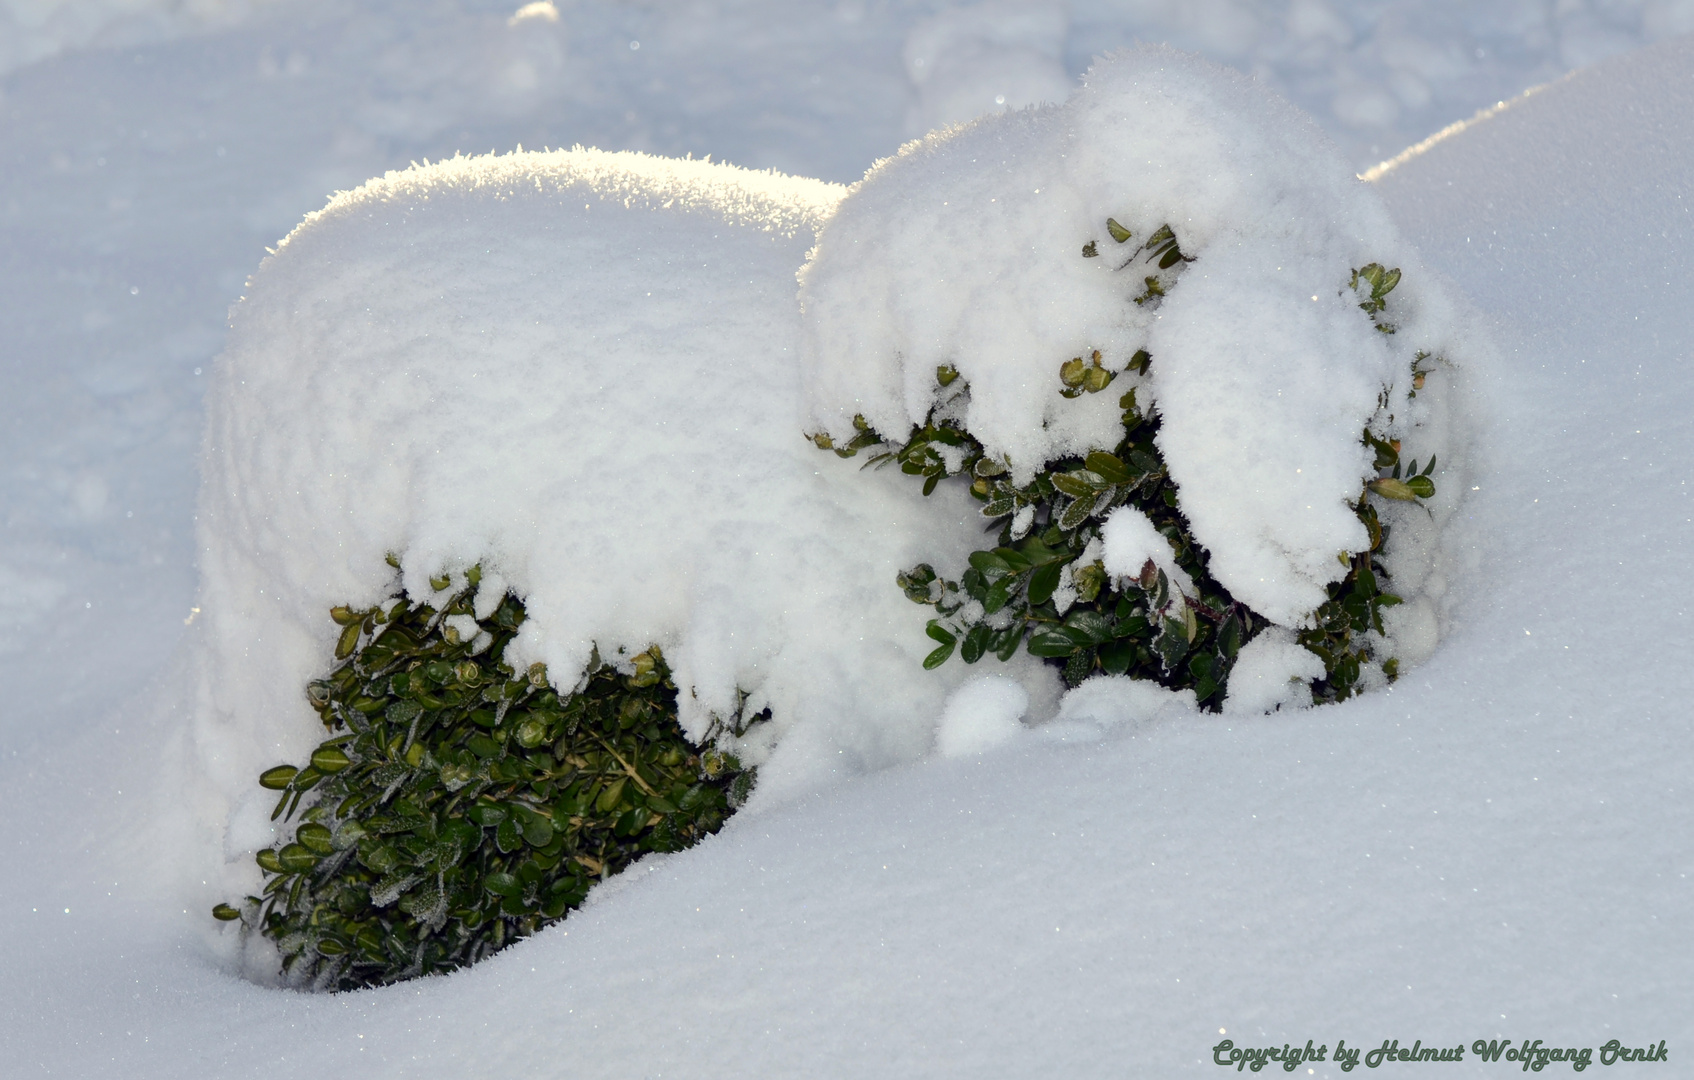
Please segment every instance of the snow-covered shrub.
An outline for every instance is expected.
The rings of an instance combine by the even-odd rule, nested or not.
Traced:
[[[501,658],[526,618],[522,603],[508,594],[478,602],[479,569],[473,567],[464,590],[451,594],[445,578],[431,604],[398,600],[364,611],[336,608],[338,667],[311,684],[308,696],[332,737],[317,746],[304,766],[278,765],[260,775],[261,787],[282,792],[271,816],[287,821],[307,799],[298,827],[255,856],[267,883],[240,907],[220,903],[213,914],[226,921],[240,920],[277,944],[285,982],[320,989],[347,989],[451,970],[474,962],[580,906],[593,882],[617,872],[644,853],[681,850],[716,830],[749,790],[752,777],[731,754],[698,751],[677,726],[675,684],[658,648],[642,651],[616,665],[595,660],[575,690],[556,691],[541,664],[516,671]],[[737,715],[722,722],[733,733],[745,728]]]
[[[916,561],[943,565],[970,550],[956,525],[973,511],[963,491],[923,498],[893,476],[872,480],[819,469],[819,454],[804,441],[795,276],[842,187],[711,163],[579,150],[450,160],[394,173],[336,197],[291,234],[253,275],[208,388],[199,523],[202,616],[194,623],[197,695],[190,712],[194,810],[205,830],[196,873],[228,900],[263,889],[253,854],[283,839],[270,815],[277,797],[252,779],[278,762],[304,763],[324,735],[304,688],[330,668],[341,629],[322,614],[337,605],[366,611],[399,596],[430,605],[443,570],[455,595],[480,565],[479,595],[521,597],[527,615],[501,658],[518,672],[542,662],[559,691],[571,689],[595,660],[660,648],[677,687],[677,722],[696,746],[710,739],[716,717],[771,712],[725,749],[760,772],[753,805],[928,753],[947,694],[966,673],[922,671],[924,613],[884,584]],[[224,933],[216,940],[255,977],[269,978],[278,963],[259,936]],[[1052,681],[1034,664],[1010,674],[1031,677],[1037,707],[1051,705]]]
[[[921,563],[898,577],[909,598],[938,608],[927,665],[1027,651],[1063,664],[1071,686],[1096,673],[1153,678],[1216,705],[1236,657],[1268,625],[1291,631],[1305,651],[1253,648],[1253,680],[1276,688],[1221,701],[1230,711],[1340,698],[1390,678],[1433,647],[1434,564],[1458,477],[1443,357],[1463,353],[1455,317],[1375,200],[1306,119],[1240,77],[1166,50],[1146,49],[1101,61],[1069,104],[994,117],[913,143],[871,171],[829,221],[803,275],[808,389],[817,445],[899,466],[933,493],[947,476],[968,484],[998,542],[941,572]]]
[[[869,465],[898,464],[902,472],[922,478],[926,495],[949,475],[967,481],[985,519],[1000,526],[997,548],[974,551],[959,582],[939,577],[927,562],[896,577],[910,600],[937,608],[927,633],[939,643],[923,663],[936,668],[958,651],[968,665],[990,652],[1006,661],[1026,642],[1029,653],[1063,665],[1065,682],[1074,687],[1096,672],[1156,680],[1174,689],[1192,689],[1201,705],[1225,689],[1238,654],[1266,624],[1209,575],[1206,554],[1194,541],[1155,437],[1160,420],[1142,415],[1132,388],[1121,395],[1124,437],[1112,448],[1050,462],[1026,485],[1012,483],[1006,461],[992,459],[958,421],[969,391],[955,368],[944,366],[936,374],[945,394],[923,425],[903,443],[889,443],[858,417],[859,436],[837,451],[843,458],[874,448]],[[1386,573],[1375,557],[1387,538],[1370,495],[1407,502],[1434,496],[1433,460],[1419,473],[1414,459],[1402,481],[1398,445],[1365,430],[1361,439],[1376,451],[1375,465],[1388,474],[1366,482],[1353,505],[1368,533],[1369,549],[1351,555],[1347,574],[1328,588],[1328,598],[1298,637],[1312,659],[1293,658],[1282,666],[1314,684],[1305,699],[1340,700],[1351,695],[1372,662],[1392,681],[1399,659],[1374,655],[1385,627],[1381,613],[1402,600],[1380,586]],[[1167,226],[1161,228],[1136,253],[1161,272],[1146,276],[1138,303],[1156,302],[1185,258]],[[1065,398],[1103,391],[1116,379],[1095,353],[1065,361],[1056,372]],[[1352,276],[1350,287],[1365,286],[1360,308],[1375,317],[1382,312],[1401,275],[1372,263]],[[1153,360],[1144,349],[1131,359],[1129,369],[1145,377]],[[1113,219],[1107,229],[1120,245],[1131,235]],[[835,449],[828,435],[816,435],[820,448]],[[1091,240],[1083,256],[1100,254]],[[1394,330],[1378,317],[1379,330]]]

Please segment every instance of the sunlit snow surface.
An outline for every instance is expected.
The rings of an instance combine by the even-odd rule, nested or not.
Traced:
[[[713,842],[634,873],[564,925],[456,977],[374,993],[315,998],[267,991],[219,973],[204,942],[213,890],[180,888],[170,709],[102,707],[168,654],[190,596],[184,537],[195,432],[149,426],[148,417],[193,417],[192,365],[216,347],[217,322],[172,322],[193,305],[127,310],[128,279],[215,299],[259,262],[255,247],[231,284],[191,256],[199,243],[239,249],[215,221],[217,115],[195,104],[216,63],[110,91],[106,107],[181,135],[157,160],[177,181],[123,193],[102,182],[92,147],[55,181],[48,119],[10,143],[42,154],[6,162],[15,198],[45,208],[7,249],[7,388],[19,385],[5,512],[33,547],[10,547],[5,610],[32,613],[10,655],[28,657],[4,706],[7,871],[1,884],[0,1059],[23,1076],[521,1075],[1108,1075],[1200,1073],[1221,1027],[1242,1041],[1456,1042],[1485,1037],[1688,1046],[1694,817],[1685,772],[1691,746],[1689,424],[1693,226],[1689,217],[1694,48],[1680,44],[1610,62],[1511,107],[1402,165],[1380,183],[1402,229],[1493,320],[1503,352],[1483,388],[1499,420],[1473,506],[1479,585],[1453,634],[1414,679],[1351,704],[1267,719],[1162,721],[1089,743],[1086,724],[1014,740],[982,755],[921,762],[734,824]],[[43,343],[79,341],[55,326],[67,290],[83,297],[78,334],[117,334],[95,316],[161,320],[144,342],[185,334],[177,347],[99,366],[87,345],[63,366]],[[40,579],[131,590],[142,613],[73,623],[68,592],[28,585]],[[111,527],[129,495],[176,539],[146,536],[176,584],[133,562],[140,541]],[[13,75],[9,103],[53,82],[107,79],[109,57]],[[247,207],[252,237],[275,242],[303,207]],[[325,146],[293,129],[268,132],[278,166]],[[329,183],[350,186],[389,164],[354,150]],[[153,260],[133,279],[106,260],[116,237]],[[36,281],[28,270],[46,251],[85,276]],[[109,545],[111,574],[54,572],[59,555],[91,564]],[[43,633],[93,646],[86,663],[39,643]]]

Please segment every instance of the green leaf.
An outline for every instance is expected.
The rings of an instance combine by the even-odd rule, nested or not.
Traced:
[[[345,659],[352,654],[359,640],[361,633],[361,626],[356,623],[345,628],[339,636],[335,650],[336,660]]]
[[[466,811],[466,817],[477,825],[483,827],[490,827],[497,826],[508,818],[508,812],[500,806],[489,804],[479,804]]]
[[[241,917],[240,911],[226,903],[218,903],[212,910],[213,917],[221,921],[234,921]]]
[[[1088,470],[1101,478],[1102,486],[1109,484],[1126,484],[1132,482],[1134,478],[1122,461],[1114,455],[1101,451],[1096,451],[1089,454],[1086,459],[1086,465]]]
[[[595,802],[595,808],[603,815],[611,812],[622,804],[624,794],[627,784],[627,778],[620,776],[606,787]],[[517,846],[514,841],[513,847]]]
[[[298,843],[317,855],[327,855],[333,851],[333,835],[330,829],[319,823],[307,822],[298,827],[295,838]]]
[[[290,873],[300,873],[314,869],[319,857],[299,843],[291,843],[284,846],[277,854],[277,859],[283,872]]]
[[[1009,562],[994,551],[974,551],[969,557],[969,562],[972,567],[982,572],[990,583],[1013,572]]]
[[[1030,605],[1039,605],[1050,599],[1060,580],[1065,563],[1051,562],[1038,567],[1030,576],[1028,590],[1028,597]]]
[[[1068,658],[1078,652],[1084,647],[1061,629],[1055,628],[1038,632],[1030,637],[1027,649],[1030,654],[1042,658]]]
[[[1031,536],[1020,544],[1019,554],[1029,566],[1038,566],[1060,560],[1068,560],[1074,556],[1067,546],[1063,546],[1062,541],[1057,541],[1061,546],[1049,546],[1040,536]],[[1003,553],[1007,550],[1002,548],[997,550]]]
[[[1071,472],[1054,474],[1051,478],[1054,487],[1060,491],[1075,498],[1091,497],[1101,488],[1107,486],[1102,477],[1097,473],[1087,470],[1078,470]]]
[[[549,726],[542,717],[531,715],[518,724],[515,730],[515,738],[519,745],[527,749],[535,747],[548,740]],[[659,681],[655,679],[648,686]]]
[[[1128,640],[1119,640],[1102,645],[1098,651],[1102,669],[1109,675],[1123,675],[1128,671],[1134,656],[1134,645]]]
[[[957,642],[956,636],[940,625],[939,621],[931,619],[927,624],[925,632],[929,637],[945,646],[951,646]]]
[[[312,754],[310,759],[312,767],[325,774],[332,774],[340,772],[351,764],[350,758],[339,746],[325,745],[316,749]]]
[[[510,853],[518,848],[522,839],[521,831],[514,820],[509,817],[502,821],[496,829],[496,846],[501,853]],[[621,789],[622,780],[617,783]]]
[[[1120,224],[1113,218],[1108,218],[1106,223],[1108,231],[1114,241],[1121,244],[1131,239],[1131,232]]]
[[[1174,671],[1189,649],[1189,641],[1183,620],[1178,619],[1168,619],[1154,643],[1155,649],[1167,671]]]
[[[1366,486],[1369,491],[1383,497],[1400,501],[1413,501],[1416,497],[1416,493],[1406,482],[1391,478],[1378,478],[1369,482]]]
[[[996,657],[1002,662],[1007,662],[1014,656],[1018,647],[1023,641],[1025,633],[1025,625],[1021,620],[996,633],[991,642]]]
[[[258,865],[265,871],[272,874],[279,874],[284,871],[276,849],[266,848],[256,852],[255,859]]]
[[[522,828],[523,839],[531,846],[539,848],[547,846],[553,840],[555,832],[553,824],[549,819],[541,815],[532,815]]]
[[[1093,496],[1072,500],[1059,517],[1057,523],[1061,529],[1070,530],[1078,528],[1092,513],[1096,500]]]
[[[1007,565],[1013,574],[1018,574],[1031,568],[1036,563],[1027,555],[1018,549],[1009,547],[999,547],[994,550],[994,554],[1000,557]],[[1032,537],[1023,543],[1026,548],[1032,545],[1040,545],[1036,538]]]
[[[487,892],[502,897],[520,897],[523,891],[523,885],[515,875],[505,872],[496,872],[488,875],[484,880],[484,886]]]
[[[952,654],[955,648],[954,644],[944,644],[937,648],[927,655],[923,662],[924,670],[932,670],[942,665]]]
[[[1410,478],[1405,484],[1413,496],[1420,498],[1431,498],[1435,493],[1436,489],[1434,484],[1428,475],[1418,475]]]
[[[1064,628],[1082,634],[1088,642],[1096,644],[1108,642],[1113,638],[1113,630],[1105,616],[1097,610],[1085,608],[1072,613],[1065,619]]]
[[[994,630],[985,623],[977,623],[966,633],[960,652],[961,658],[968,664],[974,664],[980,659],[986,650]]]
[[[272,790],[281,790],[287,788],[299,771],[294,766],[286,765],[280,765],[267,770],[260,775],[259,782],[261,787]]]

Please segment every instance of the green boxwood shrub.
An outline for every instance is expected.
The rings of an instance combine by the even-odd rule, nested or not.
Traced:
[[[509,594],[468,640],[447,619],[470,615],[479,573],[473,569],[459,592],[440,577],[434,603],[395,602],[366,612],[337,607],[330,614],[342,628],[334,671],[309,685],[309,698],[331,734],[301,767],[281,764],[261,774],[260,785],[280,792],[273,819],[300,819],[290,835],[256,854],[266,882],[259,896],[213,909],[217,919],[236,920],[277,943],[287,984],[318,989],[348,989],[452,970],[488,955],[580,906],[593,883],[617,872],[645,853],[682,850],[718,829],[749,792],[754,775],[726,753],[696,750],[677,724],[675,686],[660,650],[651,647],[618,667],[595,658],[579,688],[561,694],[540,664],[519,672],[502,662],[503,651],[526,617],[521,600]],[[723,726],[741,730],[739,716]]]
[[[968,567],[957,580],[942,577],[927,562],[898,574],[897,582],[911,600],[937,609],[926,630],[937,644],[923,665],[937,668],[957,653],[969,665],[991,653],[1006,662],[1020,649],[1061,668],[1070,687],[1098,672],[1153,680],[1172,689],[1192,689],[1203,708],[1220,707],[1238,650],[1268,624],[1210,576],[1206,551],[1195,542],[1155,438],[1161,420],[1139,407],[1133,388],[1121,395],[1123,434],[1118,444],[1078,457],[1049,461],[1027,485],[1013,485],[1007,463],[996,459],[957,421],[968,387],[955,368],[943,365],[935,374],[942,393],[926,419],[902,440],[889,439],[856,416],[857,436],[840,447],[822,433],[810,438],[844,458],[871,451],[866,467],[892,465],[921,480],[926,497],[944,481],[966,483],[997,543],[970,554]],[[1368,632],[1383,633],[1382,609],[1402,602],[1389,591],[1379,556],[1388,535],[1369,496],[1413,502],[1434,495],[1434,458],[1420,471],[1415,460],[1403,468],[1397,444],[1366,429],[1361,438],[1374,450],[1380,477],[1365,484],[1354,506],[1371,539],[1369,548],[1356,554],[1297,640],[1323,661],[1326,675],[1312,686],[1315,701],[1335,701],[1356,693],[1367,664],[1378,664],[1390,681],[1397,676],[1397,659],[1377,656]],[[1100,560],[1081,561],[1109,514],[1123,504],[1139,509],[1171,543],[1177,564],[1193,580],[1198,596],[1187,596],[1149,561],[1138,578],[1111,578]],[[1149,270],[1135,304],[1159,304],[1189,261],[1168,225],[1156,232],[1117,269]],[[1373,263],[1355,271],[1349,284],[1380,332],[1396,332],[1382,317],[1401,273]],[[1058,365],[1062,395],[1072,398],[1105,391],[1119,374],[1103,367],[1099,351]],[[1154,360],[1144,349],[1131,358],[1127,370],[1146,376]],[[1129,230],[1108,218],[1107,231],[1120,246],[1130,239]],[[1412,374],[1414,388],[1422,388],[1428,356],[1420,353]],[[1086,258],[1101,257],[1096,241],[1081,249]]]

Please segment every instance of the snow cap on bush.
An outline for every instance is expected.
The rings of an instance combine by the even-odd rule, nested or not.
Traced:
[[[924,421],[938,400],[937,368],[954,367],[971,388],[963,425],[1023,483],[1048,461],[1110,447],[1121,437],[1118,387],[1130,388],[1163,419],[1158,440],[1195,538],[1209,551],[1211,572],[1235,597],[1274,622],[1296,627],[1325,600],[1325,586],[1347,573],[1336,553],[1365,550],[1369,540],[1351,505],[1375,470],[1360,433],[1375,417],[1380,435],[1398,438],[1418,412],[1407,400],[1415,349],[1446,349],[1453,317],[1380,205],[1310,120],[1245,77],[1164,48],[1142,48],[1100,60],[1068,103],[991,117],[914,142],[873,169],[828,222],[802,278],[806,393],[814,427],[840,441],[852,438],[856,414],[880,432],[899,434]],[[1145,303],[1142,271],[1125,268],[1136,248],[1167,224],[1192,262],[1168,296]],[[1352,271],[1373,262],[1406,268],[1395,302],[1396,334],[1379,333],[1348,287]],[[1110,394],[1062,397],[1058,365],[1096,350],[1119,380]],[[1124,373],[1143,348],[1153,357],[1147,377]],[[1107,226],[1109,218],[1130,233],[1129,243]]]

